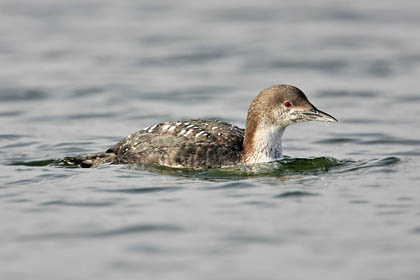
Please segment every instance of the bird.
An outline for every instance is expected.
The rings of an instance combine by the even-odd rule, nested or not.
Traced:
[[[316,108],[301,90],[294,86],[286,84],[277,84],[269,87],[261,91],[252,102],[248,111],[245,130],[224,121],[197,119],[158,123],[129,135],[104,152],[86,154],[62,158],[62,162],[69,165],[87,168],[94,168],[104,164],[154,164],[174,168],[183,168],[202,169],[231,167],[239,165],[248,165],[282,160],[282,137],[287,127],[291,124],[310,121],[329,122],[338,122],[336,118]]]

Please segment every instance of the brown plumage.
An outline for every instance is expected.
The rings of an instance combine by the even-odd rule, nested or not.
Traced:
[[[96,167],[104,163],[125,164],[143,164],[152,163],[164,166],[194,168],[212,168],[236,165],[240,160],[243,147],[243,140],[244,130],[230,124],[224,122],[212,120],[189,120],[180,122],[168,122],[162,123],[149,127],[130,135],[108,150],[104,153],[97,153],[65,158],[65,162],[72,165],[77,165],[81,167]]]

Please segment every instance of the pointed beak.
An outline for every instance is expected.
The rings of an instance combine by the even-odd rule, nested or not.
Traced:
[[[327,113],[323,112],[319,110],[315,107],[313,107],[310,111],[302,112],[306,121],[311,121],[330,122],[338,122],[338,120],[332,116]]]

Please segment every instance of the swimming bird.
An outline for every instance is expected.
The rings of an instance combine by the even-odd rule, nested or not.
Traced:
[[[337,122],[335,118],[312,105],[303,92],[295,86],[281,84],[283,85],[274,85],[260,92],[250,105],[248,112],[245,130],[226,122],[215,120],[186,120],[175,122],[167,122],[156,124],[129,135],[105,152],[96,153],[62,158],[64,163],[81,167],[96,167],[102,164],[156,164],[176,168],[190,168],[201,169],[227,167],[243,164],[247,165],[280,160],[282,156],[282,137],[286,128],[291,124],[308,121]]]

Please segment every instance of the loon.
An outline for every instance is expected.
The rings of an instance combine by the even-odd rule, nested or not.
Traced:
[[[105,163],[112,164],[154,164],[176,168],[188,168],[201,169],[229,167],[241,164],[249,165],[259,163],[275,161],[282,158],[282,149],[281,140],[286,127],[294,123],[310,121],[331,122],[338,122],[335,118],[312,105],[303,92],[295,86],[284,85],[274,85],[260,92],[250,105],[248,112],[245,130],[226,122],[215,120],[189,120],[159,123],[141,130],[128,136],[105,152],[96,153],[62,158],[63,162],[80,167],[93,168]]]

